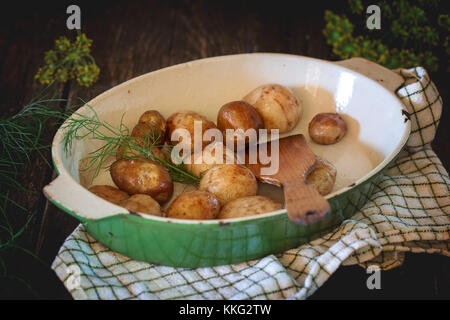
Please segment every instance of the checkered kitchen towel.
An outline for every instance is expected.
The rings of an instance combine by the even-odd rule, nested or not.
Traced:
[[[285,298],[304,299],[311,295],[342,265],[358,264],[364,267],[375,264],[381,269],[386,270],[403,264],[404,252],[418,252],[437,253],[450,256],[450,243],[449,239],[450,213],[449,176],[430,146],[442,113],[442,100],[424,68],[417,68],[399,71],[406,81],[396,92],[407,108],[412,124],[412,131],[406,147],[378,185],[364,207],[351,218],[323,237],[279,255],[270,255],[262,259],[233,265],[192,269],[167,267],[131,260],[106,248],[89,235],[81,225],[66,239],[52,266],[58,276],[64,283],[75,299],[281,299]]]

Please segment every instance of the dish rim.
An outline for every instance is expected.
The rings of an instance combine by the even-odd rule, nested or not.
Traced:
[[[292,54],[264,52],[259,53],[248,53],[217,56],[193,60],[166,67],[146,73],[123,82],[103,92],[92,99],[73,112],[69,118],[74,114],[88,108],[87,105],[94,105],[122,88],[139,81],[146,77],[170,70],[183,68],[187,66],[219,60],[237,59],[242,57],[261,56],[270,56],[282,58],[298,59],[299,58],[329,65],[359,77],[366,78],[373,85],[377,86],[393,97],[400,107],[399,111],[406,110],[405,106],[393,92],[387,89],[376,81],[362,74],[345,67],[337,64],[332,61]],[[366,174],[355,181],[351,185],[343,187],[325,196],[326,200],[340,196],[349,191],[356,188],[382,171],[401,151],[409,138],[411,127],[410,121],[406,121],[405,125],[405,129],[399,143],[391,153],[386,157],[374,168]],[[196,220],[180,219],[154,216],[141,213],[139,216],[145,220],[155,220],[161,222],[167,222],[179,224],[193,225],[221,225],[228,223],[246,222],[252,220],[258,220],[287,213],[284,207],[283,209],[246,217],[224,219],[202,220]],[[64,166],[62,159],[62,155],[63,123],[58,129],[54,137],[52,144],[52,158],[54,166],[59,176],[55,180],[63,176],[65,181],[77,184],[86,189],[83,185],[76,181]],[[94,219],[81,216],[66,207],[64,199],[57,199],[49,194],[49,199],[56,203],[66,211],[72,213],[81,218],[89,220],[99,220],[116,216],[114,215],[108,215]],[[119,212],[115,215],[130,214],[128,210],[96,196],[97,198],[110,206],[114,206]]]

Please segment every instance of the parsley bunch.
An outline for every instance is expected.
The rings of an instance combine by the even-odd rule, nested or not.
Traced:
[[[76,39],[73,43],[67,37],[62,36],[55,40],[53,49],[46,51],[44,59],[45,65],[39,69],[35,77],[43,84],[48,84],[54,81],[64,83],[72,79],[76,79],[81,86],[89,87],[98,80],[100,70],[91,54],[92,40],[86,37],[84,33],[78,32]]]

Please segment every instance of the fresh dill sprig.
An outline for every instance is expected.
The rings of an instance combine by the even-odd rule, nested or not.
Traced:
[[[66,100],[49,94],[52,83],[34,97],[22,110],[11,116],[0,118],[0,278],[13,280],[23,283],[31,292],[35,292],[24,280],[12,274],[8,269],[8,261],[5,257],[11,249],[20,250],[44,263],[30,251],[20,246],[17,241],[32,220],[34,214],[30,215],[22,226],[18,228],[10,222],[9,211],[14,209],[14,215],[19,212],[28,213],[28,209],[12,199],[11,194],[13,190],[21,192],[34,192],[24,187],[20,181],[20,174],[25,165],[33,159],[33,155],[37,155],[50,165],[42,152],[50,147],[47,130],[50,121],[62,122],[65,117],[64,113],[59,110],[59,105]]]
[[[44,66],[40,67],[35,77],[43,84],[47,84],[53,81],[64,83],[71,79],[75,79],[82,86],[88,87],[97,81],[99,76],[100,70],[91,54],[91,46],[93,41],[85,36],[86,35],[78,30],[78,34],[75,41],[71,42],[67,37],[62,36],[55,40],[54,47],[45,53],[44,62]]]
[[[366,0],[347,0],[351,15],[336,13],[325,9],[325,25],[323,32],[327,42],[332,48],[332,53],[342,59],[348,59],[354,57],[361,57],[375,62],[391,69],[402,68],[410,68],[420,65],[431,71],[436,71],[443,65],[448,70],[448,60],[450,56],[450,19],[448,11],[442,8],[442,1],[436,0],[423,0],[411,1],[403,0],[393,1],[381,0],[376,2],[382,12],[382,29],[369,30],[361,25],[361,19],[365,14],[365,9],[375,1]]]
[[[164,149],[170,152],[173,147],[162,144],[162,132],[154,126],[151,126],[151,131],[145,134],[144,137],[135,137],[130,135],[130,131],[127,126],[123,123],[123,114],[117,127],[101,120],[95,110],[86,103],[92,114],[92,116],[76,113],[67,119],[63,125],[63,130],[66,130],[63,139],[63,148],[66,153],[70,153],[72,149],[73,140],[81,140],[87,138],[98,141],[102,143],[100,147],[90,152],[86,159],[86,164],[83,170],[94,170],[93,178],[97,177],[102,169],[108,169],[111,158],[115,157],[119,151],[121,159],[129,159],[144,158],[156,161],[165,167],[168,171],[173,181],[185,184],[198,184],[200,179],[187,171],[185,167],[182,163],[177,165],[158,155],[155,149]]]
[[[50,146],[46,141],[46,125],[51,120],[61,121],[64,117],[63,113],[54,106],[66,100],[60,99],[48,95],[49,85],[43,90],[28,104],[19,112],[11,116],[4,118],[0,118],[0,193],[3,198],[6,194],[6,190],[14,189],[24,191],[25,189],[17,180],[17,175],[25,163],[31,161],[31,155],[36,151],[38,155],[43,156],[42,151]]]
[[[0,171],[10,177],[14,175],[19,167],[23,165],[26,161],[30,161],[30,155],[35,152],[42,156],[41,150],[48,148],[49,144],[43,144],[44,142],[46,124],[51,120],[56,120],[61,121],[64,117],[63,113],[55,108],[54,104],[64,102],[66,99],[57,99],[54,95],[49,97],[47,92],[51,85],[49,85],[43,90],[28,104],[18,113],[7,118],[0,119]],[[0,187],[3,181],[0,177]]]

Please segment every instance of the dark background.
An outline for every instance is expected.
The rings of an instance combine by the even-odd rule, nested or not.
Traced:
[[[58,96],[69,100],[67,105],[79,104],[79,97],[87,101],[104,91],[126,80],[157,69],[195,59],[220,55],[254,52],[275,52],[295,54],[336,61],[322,34],[324,9],[338,11],[347,7],[347,1],[275,1],[271,2],[251,1],[89,1],[27,2],[15,1],[12,5],[2,8],[0,16],[0,115],[12,114],[20,110],[42,87],[33,78],[43,61],[43,53],[52,47],[54,39],[61,35],[75,36],[75,31],[66,31],[66,7],[71,4],[78,4],[81,8],[82,31],[94,40],[93,54],[101,70],[100,79],[90,88],[81,88],[74,82],[55,86]],[[31,214],[36,213],[19,241],[23,247],[35,253],[42,261],[37,260],[18,250],[8,253],[8,271],[26,282],[5,278],[0,281],[0,298],[46,298],[71,299],[70,295],[49,267],[64,240],[78,224],[76,220],[47,202],[40,190],[54,178],[54,170],[37,157],[25,169],[21,178],[23,185],[35,192],[29,193],[14,193],[13,198],[29,209],[29,215],[19,212],[11,217],[14,226],[19,229]],[[438,255],[407,254],[404,265],[381,274],[382,290],[368,290],[366,286],[367,274],[360,266],[341,267],[310,299],[349,298],[357,299],[366,298],[450,298],[450,258]],[[448,111],[444,110],[433,147],[448,171],[450,161],[449,118]],[[446,103],[448,98],[447,72],[440,71],[430,74]],[[50,137],[57,128],[49,127]]]

